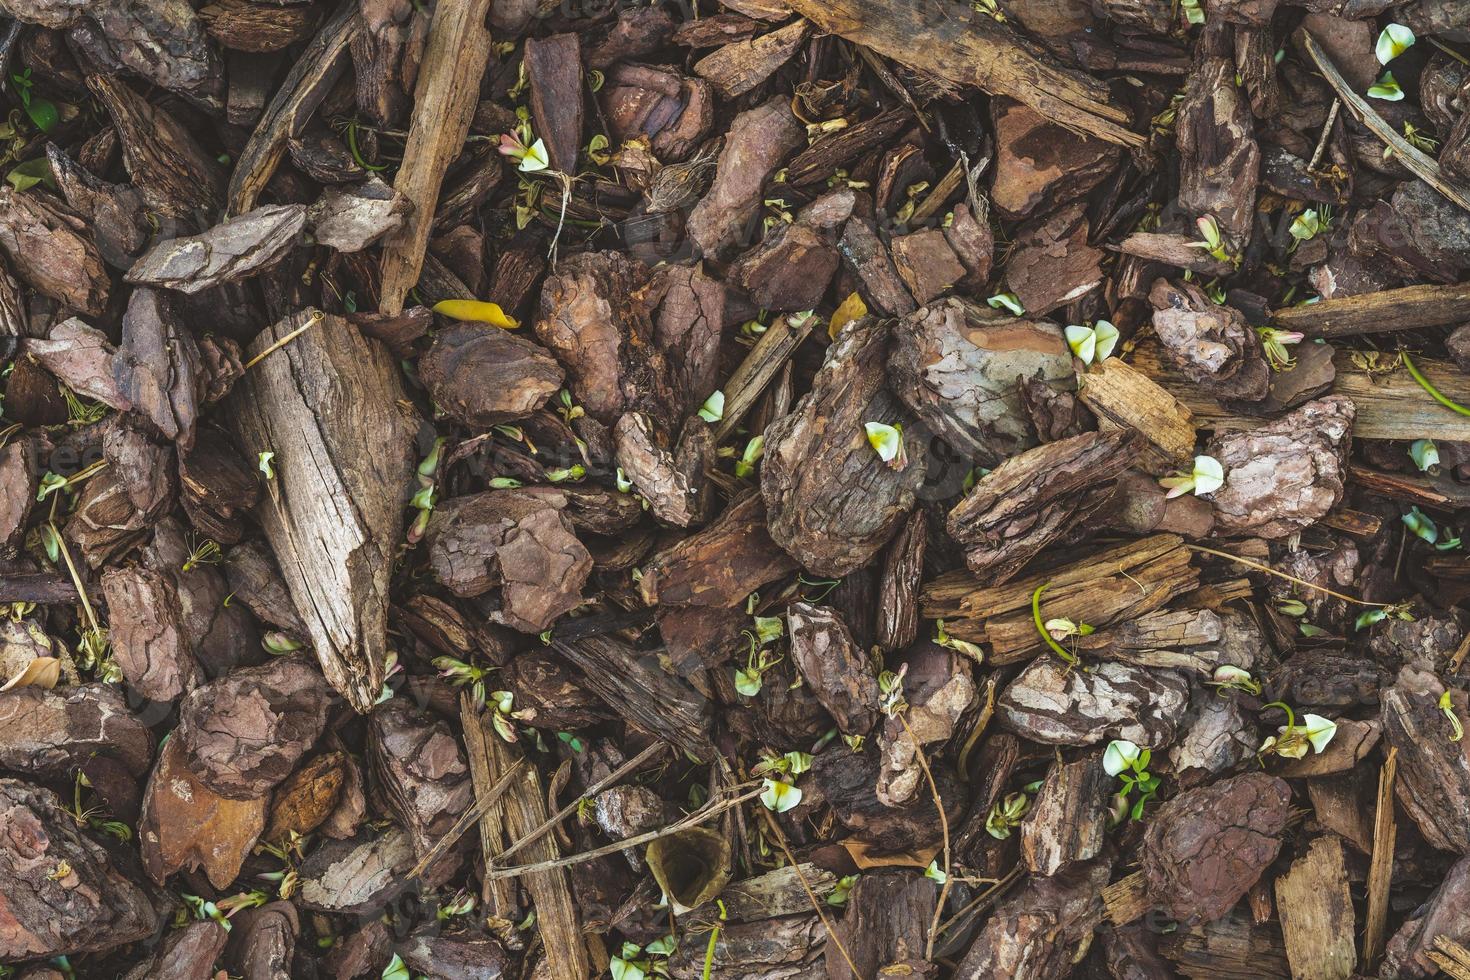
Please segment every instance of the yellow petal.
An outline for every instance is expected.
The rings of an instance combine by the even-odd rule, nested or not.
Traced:
[[[829,323],[829,336],[834,339],[845,325],[868,314],[868,309],[858,292],[853,292],[842,302],[834,312]]]
[[[519,325],[518,321],[506,314],[496,303],[472,300],[445,300],[435,304],[432,308],[433,312],[458,320],[488,323],[506,329],[516,329]]]

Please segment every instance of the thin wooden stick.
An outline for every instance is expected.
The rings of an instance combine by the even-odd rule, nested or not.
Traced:
[[[944,876],[931,921],[926,944],[925,961],[932,961],[934,946],[944,905],[950,889],[951,863],[951,847],[949,827],[943,804],[930,768],[924,755],[923,746],[900,710],[894,714],[900,721],[907,735],[913,740],[917,759],[925,777],[937,810],[942,833],[943,872]]]
[[[622,780],[626,776],[640,768],[667,748],[663,742],[656,742],[603,779],[590,786],[577,800],[563,808],[530,833],[513,843],[496,856],[496,865],[540,838],[576,811],[583,798],[591,797]]]
[[[1314,153],[1306,169],[1310,173],[1316,172],[1317,167],[1324,153],[1332,131],[1340,111],[1342,103],[1340,99],[1334,99]]]
[[[1231,560],[1266,573],[1354,604],[1372,607],[1388,607],[1390,603],[1371,602],[1345,595],[1285,573],[1271,567],[1237,555],[1198,545],[1186,544],[1185,547],[1191,550]]]
[[[503,797],[528,761],[522,756],[499,777],[487,792],[479,796],[461,815],[455,823],[430,849],[410,872],[408,877],[417,878],[445,852],[451,847],[496,803]]]
[[[1396,748],[1390,747],[1380,773],[1375,819],[1373,847],[1368,877],[1368,902],[1362,950],[1361,965],[1364,973],[1370,973],[1383,952],[1387,926],[1389,891],[1392,877],[1396,832],[1394,808],[1394,785],[1396,773]]]
[[[763,787],[757,787],[742,795],[707,804],[704,808],[668,826],[585,852],[557,859],[506,868],[487,869],[484,879],[490,881],[515,877],[577,864],[608,855],[631,849],[704,823],[733,807],[752,799],[764,792]]]
[[[324,314],[320,311],[314,311],[310,320],[305,324],[276,341],[244,364],[244,369],[249,370],[259,363],[267,356],[303,334],[313,326],[323,320]]]

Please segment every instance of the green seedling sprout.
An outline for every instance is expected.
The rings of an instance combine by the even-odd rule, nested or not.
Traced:
[[[1391,23],[1382,30],[1375,44],[1375,55],[1381,65],[1386,65],[1405,52],[1416,43],[1416,36],[1410,28],[1401,24]]]
[[[1040,610],[1040,600],[1042,595],[1049,587],[1051,583],[1045,582],[1038,586],[1032,596],[1032,604],[1033,621],[1037,631],[1047,645],[1054,652],[1069,665],[1076,666],[1080,662],[1077,656],[1062,646],[1047,629]]]
[[[1470,416],[1470,409],[1446,397],[1419,371],[1406,351],[1400,351],[1400,359],[1413,378],[1428,394],[1442,405],[1460,414]]]
[[[1278,728],[1277,735],[1268,736],[1257,751],[1257,759],[1264,764],[1264,755],[1275,755],[1282,758],[1300,759],[1306,756],[1309,750],[1318,754],[1323,752],[1336,734],[1337,724],[1331,720],[1319,715],[1307,713],[1302,716],[1302,723],[1298,726],[1294,711],[1284,702],[1276,701],[1264,705],[1262,709],[1279,708],[1287,715],[1287,724]]]
[[[1256,331],[1262,343],[1264,354],[1271,368],[1277,371],[1290,370],[1296,364],[1287,347],[1301,343],[1306,337],[1302,332],[1285,331],[1269,327],[1259,327]]]
[[[1120,336],[1115,326],[1106,320],[1097,320],[1093,326],[1077,325],[1070,325],[1065,328],[1064,334],[1069,347],[1074,355],[1086,365],[1105,360],[1113,353]]]
[[[1419,439],[1412,443],[1408,451],[1409,456],[1421,472],[1436,472],[1441,460],[1436,445],[1432,439]]]
[[[1367,95],[1372,98],[1393,102],[1401,101],[1406,97],[1404,92],[1391,71],[1385,71],[1376,83],[1367,89]]]
[[[1464,734],[1464,730],[1455,710],[1453,704],[1450,690],[1445,690],[1438,701],[1438,707],[1446,716],[1451,725],[1452,731],[1449,739],[1453,742],[1460,742]]]
[[[1211,679],[1205,683],[1216,688],[1218,695],[1224,696],[1227,691],[1240,691],[1257,697],[1261,692],[1262,687],[1247,670],[1233,665],[1221,665],[1213,671]]]
[[[1140,820],[1147,802],[1155,797],[1161,785],[1160,778],[1150,773],[1147,768],[1151,757],[1151,750],[1126,739],[1110,741],[1103,754],[1103,768],[1108,775],[1118,777],[1123,787],[1115,794],[1113,812],[1116,818],[1113,823],[1121,822],[1124,812],[1134,821]],[[1130,805],[1128,800],[1136,790],[1137,796]]]
[[[993,806],[986,818],[985,829],[994,838],[1002,840],[1009,838],[1014,828],[1020,825],[1030,808],[1031,800],[1025,791],[1017,791],[1009,794]]]
[[[1192,471],[1188,474],[1177,472],[1159,480],[1160,485],[1168,490],[1166,497],[1170,499],[1191,492],[1197,496],[1212,493],[1220,489],[1224,482],[1223,466],[1212,456],[1201,455],[1195,457]]]

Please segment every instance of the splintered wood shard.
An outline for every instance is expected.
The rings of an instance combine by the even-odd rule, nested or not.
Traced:
[[[403,227],[387,240],[383,250],[380,311],[394,315],[402,310],[404,297],[417,281],[421,270],[442,182],[448,166],[460,154],[473,115],[479,88],[491,51],[491,36],[484,26],[492,0],[442,0],[436,6],[414,94],[414,113],[395,187],[414,207]]]
[[[397,402],[406,396],[388,350],[362,336],[343,319],[309,310],[294,314],[262,332],[245,352],[253,358],[303,326],[310,327],[253,367],[237,385],[230,408],[241,447],[252,462],[263,452],[273,452],[274,479],[269,479],[256,515],[273,549],[297,610],[305,623],[326,679],[361,713],[371,710],[384,682],[389,581],[394,553],[405,532],[403,515],[414,467],[412,451],[413,428]]]
[[[1096,80],[1045,61],[1012,30],[964,4],[949,3],[944,0],[791,0],[788,6],[830,34],[835,34],[957,88],[971,87],[1017,99],[1059,125],[1125,146],[1142,146],[1145,138],[1127,129],[1128,113],[1110,101],[1106,87]]]

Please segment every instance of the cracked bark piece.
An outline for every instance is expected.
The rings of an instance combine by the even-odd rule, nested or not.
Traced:
[[[101,255],[85,223],[58,199],[37,187],[21,193],[7,186],[0,189],[0,248],[10,260],[18,277],[38,292],[70,308],[92,316],[102,315],[106,308],[110,283]]]
[[[243,862],[264,828],[269,801],[268,790],[250,799],[229,799],[211,790],[190,770],[184,741],[176,736],[165,741],[148,785],[138,829],[139,845],[145,870],[161,886],[169,875],[181,870],[196,870],[202,867],[215,888],[225,890],[239,875]]]
[[[601,701],[589,692],[579,673],[551,654],[536,650],[528,650],[516,655],[506,667],[503,674],[505,689],[513,692],[516,712],[529,712],[524,724],[547,731],[572,731],[592,727],[612,717]]]
[[[895,268],[912,296],[920,303],[929,303],[947,291],[967,275],[967,270],[941,230],[930,228],[892,237],[890,247]]]
[[[117,353],[104,333],[73,317],[55,325],[46,339],[28,339],[23,342],[23,351],[79,395],[96,400],[119,411],[129,411],[134,406],[118,382]]]
[[[1435,891],[1421,907],[1415,910],[1388,942],[1381,968],[1381,975],[1399,980],[1419,980],[1440,975],[1440,968],[1428,955],[1434,947],[1434,941],[1443,935],[1463,945],[1470,937],[1470,923],[1467,919],[1467,911],[1470,907],[1470,859],[1462,857],[1452,865]]]
[[[901,806],[915,799],[927,784],[917,758],[926,745],[946,742],[954,735],[959,720],[975,699],[976,691],[970,662],[966,656],[926,641],[902,655],[909,667],[904,684],[904,696],[909,705],[904,722],[892,717],[886,720],[879,737],[881,764],[876,790],[878,799],[886,805]]]
[[[544,139],[552,169],[575,175],[583,128],[582,48],[577,34],[565,33],[542,38],[529,38],[525,44],[523,59],[530,92],[530,106],[536,135]]]
[[[772,32],[748,40],[727,43],[694,64],[694,70],[711,83],[722,98],[729,100],[745,94],[767,79],[792,58],[812,33],[812,25],[807,21],[799,19]]]
[[[878,607],[874,627],[874,637],[879,647],[890,653],[906,648],[918,637],[920,613],[919,597],[923,575],[924,561],[928,546],[928,519],[926,510],[916,509],[890,546],[884,561],[879,582]]]
[[[1054,761],[1020,828],[1021,859],[1032,874],[1051,876],[1077,863],[1097,857],[1103,849],[1108,822],[1109,801],[1115,789],[1115,780],[1103,770],[1101,753],[1094,752],[1070,762]]]
[[[1188,378],[1216,396],[1257,402],[1267,395],[1271,382],[1271,371],[1265,360],[1260,340],[1241,312],[1232,307],[1215,304],[1195,284],[1183,282],[1176,284],[1161,279],[1154,282],[1149,298],[1155,310],[1152,322],[1166,358]]]
[[[952,538],[965,548],[966,562],[971,571],[998,585],[1012,579],[1043,547],[1086,524],[1097,511],[1111,500],[1116,477],[1136,459],[1144,440],[1135,430],[1122,429],[1106,434],[1092,432],[1040,446],[1007,459],[981,479],[949,515],[945,526]]]
[[[58,145],[47,143],[46,152],[52,174],[68,207],[85,222],[105,262],[123,268],[129,266],[148,245],[153,232],[144,216],[147,209],[141,190],[131,184],[113,184],[100,180],[75,162]]]
[[[1085,953],[1103,916],[1102,890],[1111,874],[1111,861],[1101,860],[1083,864],[1050,877],[1030,876],[1019,889],[998,904],[953,975],[958,980],[981,980],[993,977],[1007,977],[1013,980],[1043,980],[1066,975]]]
[[[448,500],[436,507],[425,534],[430,566],[438,580],[455,595],[472,598],[500,585],[502,609],[491,618],[523,632],[539,633],[583,601],[581,591],[592,569],[591,556],[576,537],[565,511],[565,498],[540,497],[515,490],[496,490]]]
[[[953,209],[949,225],[943,229],[946,240],[966,271],[962,284],[970,289],[982,290],[988,282],[994,258],[994,233],[989,222],[988,208],[982,198],[979,219],[972,212],[969,203],[959,203]]]
[[[239,382],[228,403],[239,439],[249,459],[264,451],[275,452],[276,479],[269,482],[271,501],[255,513],[274,552],[327,680],[362,714],[372,709],[383,685],[389,584],[395,550],[404,538],[404,510],[415,465],[412,443],[415,428],[398,402],[405,399],[398,366],[385,349],[363,337],[341,318],[307,310],[278,322],[255,339],[246,353],[256,355],[304,325],[310,328],[257,365]]]
[[[67,40],[86,54],[87,58],[112,74],[124,68],[161,87],[179,93],[202,106],[219,109],[224,88],[224,71],[218,54],[211,45],[193,5],[186,0],[150,0],[146,3],[122,2],[91,4],[87,18],[72,28]]]
[[[665,445],[666,439],[661,440],[652,420],[644,413],[631,412],[623,415],[613,429],[618,464],[624,475],[648,503],[650,511],[659,522],[678,527],[687,527],[696,520],[699,510],[699,495],[702,473],[681,465],[674,451]]]
[[[1401,671],[1395,684],[1383,691],[1381,715],[1385,740],[1398,751],[1398,776],[1395,788],[1397,798],[1431,846],[1461,854],[1470,852],[1470,745],[1450,740],[1451,726],[1438,704],[1447,689],[1435,674],[1409,665]],[[1452,688],[1449,695],[1452,708],[1458,717],[1465,718],[1470,701],[1463,692]]]
[[[655,343],[664,354],[679,416],[686,416],[700,406],[718,386],[720,341],[731,304],[728,289],[723,282],[706,274],[701,263],[694,266],[663,266],[655,271],[662,296],[654,316]]]
[[[469,771],[464,754],[446,722],[435,719],[401,699],[393,699],[375,708],[368,721],[367,758],[372,785],[382,804],[408,832],[417,855],[422,858],[454,823],[473,798]]]
[[[178,596],[170,580],[139,565],[108,569],[101,577],[102,591],[107,603],[114,656],[129,686],[148,699],[155,701],[172,701],[202,682],[203,675],[184,635],[183,615]]]
[[[1225,472],[1225,484],[1212,495],[1217,528],[1226,534],[1255,536],[1273,539],[1286,537],[1320,520],[1342,501],[1355,407],[1352,401],[1345,396],[1333,395],[1307,403],[1286,416],[1250,431],[1217,435],[1207,446],[1207,453],[1219,461]]]
[[[261,798],[287,777],[324,731],[331,692],[320,674],[302,655],[277,658],[262,666],[242,668],[191,691],[180,704],[180,721],[172,739],[183,747],[185,764],[205,786],[228,799],[245,800]]]
[[[187,452],[193,443],[201,396],[199,381],[202,370],[201,357],[191,332],[182,325],[170,297],[153,289],[141,288],[133,291],[122,320],[122,337],[113,366],[115,380],[124,396],[165,438],[175,442],[180,450]]]
[[[298,903],[310,910],[354,915],[375,914],[412,884],[407,872],[414,866],[415,853],[408,834],[397,828],[391,828],[379,836],[327,842],[310,854],[300,867],[301,886]]]
[[[225,221],[198,235],[176,238],[158,243],[135,262],[124,278],[130,283],[157,286],[189,294],[252,277],[273,266],[298,244],[306,224],[306,208],[301,204],[263,206]]]
[[[1007,98],[996,98],[991,106],[997,152],[989,200],[1007,220],[1019,220],[1039,211],[1043,213],[1081,197],[1097,185],[1116,167],[1122,154],[1117,146],[1064,129],[1030,108]]]
[[[1193,218],[1212,215],[1235,250],[1243,250],[1250,240],[1253,228],[1260,154],[1254,135],[1249,101],[1235,84],[1236,67],[1232,58],[1207,56],[1189,75],[1184,98],[1178,109],[1177,135],[1180,158],[1179,205]]]
[[[1042,219],[1037,219],[1019,228],[1007,267],[1007,281],[1025,309],[1033,315],[1040,316],[1083,297],[1101,284],[1103,277],[1101,267],[1102,251],[1088,244],[1089,225],[1084,206],[1079,202]]]
[[[889,251],[878,235],[876,227],[871,219],[862,215],[855,215],[846,225],[838,247],[847,268],[861,281],[863,294],[871,307],[881,313],[889,315],[904,315],[914,312],[916,305],[894,264]]]
[[[837,270],[840,259],[834,242],[852,208],[853,196],[850,191],[838,191],[827,195],[803,210],[792,224],[780,224],[767,234],[757,246],[734,263],[729,272],[730,280],[745,290],[754,304],[763,309],[792,312],[814,308],[820,302]]]
[[[705,138],[713,124],[714,102],[712,87],[705,79],[687,78],[668,68],[641,64],[619,64],[607,72],[605,83],[598,95],[611,135],[622,144],[647,136],[650,147],[659,160],[668,163],[685,160]]]
[[[144,423],[129,416],[117,414],[105,422],[102,445],[103,456],[124,488],[134,508],[150,519],[160,518],[172,509],[177,501],[177,469],[175,452],[172,446],[155,442],[143,429]]]
[[[1291,815],[1291,790],[1282,779],[1253,771],[1182,793],[1161,806],[1147,824],[1140,856],[1150,904],[1163,913],[1186,924],[1215,921],[1228,913],[1256,882],[1278,854],[1284,830]]]
[[[854,753],[843,747],[841,751],[824,751],[814,756],[811,775],[838,822],[856,833],[863,842],[879,852],[910,851],[938,845],[942,835],[933,794],[921,792],[907,805],[896,807],[887,805],[878,798],[876,788],[881,764],[877,748],[869,741],[863,751]],[[962,801],[958,783],[948,769],[935,765],[932,769],[951,827],[958,825]]]
[[[35,443],[28,439],[19,439],[0,448],[0,554],[11,555],[22,545],[29,517],[33,507],[39,473]]]
[[[704,255],[717,259],[725,258],[743,239],[747,240],[760,209],[764,186],[791,154],[804,144],[804,129],[790,110],[788,98],[779,96],[735,116],[731,125],[718,161],[715,177],[708,191],[691,212],[686,227],[690,237]]]
[[[1213,688],[1201,687],[1193,694],[1188,713],[1181,725],[1181,733],[1177,743],[1169,752],[1169,758],[1184,785],[1191,785],[1202,776],[1211,776],[1234,768],[1252,757],[1259,745],[1252,723],[1245,716],[1236,698],[1220,697]]]
[[[1074,379],[1071,356],[1060,329],[1049,321],[1018,319],[956,297],[920,308],[898,321],[888,365],[892,388],[924,423],[957,451],[990,465],[1036,444],[1035,434],[1025,415],[1019,390],[1022,380],[1033,378],[1058,388]]]
[[[362,251],[401,226],[412,205],[403,195],[374,175],[360,184],[325,188],[320,198],[306,210],[306,221],[316,242],[345,253]]]
[[[142,563],[170,581],[179,600],[183,633],[195,660],[210,678],[216,678],[244,663],[252,663],[264,654],[258,652],[259,631],[245,603],[230,598],[235,595],[218,568],[207,563],[195,562],[186,570],[196,546],[190,539],[182,522],[172,516],[166,516],[155,525],[152,538],[142,551]],[[289,609],[289,601],[283,594],[284,606]]]
[[[201,980],[213,976],[214,963],[224,949],[230,934],[225,927],[214,921],[195,921],[171,932],[151,959],[123,975],[122,980]]]
[[[198,14],[206,32],[226,49],[260,53],[280,50],[310,36],[321,18],[322,11],[312,6],[272,6],[256,4],[247,0],[214,0],[199,9]]]
[[[297,939],[300,929],[299,915],[294,905],[287,901],[276,901],[258,908],[247,909],[233,917],[228,946],[225,950],[226,961],[243,980],[285,980],[291,975]]]
[[[789,647],[793,660],[805,683],[830,714],[841,732],[847,735],[865,735],[877,720],[879,692],[876,679],[863,652],[836,611],[828,607],[795,601],[787,609]]]
[[[0,779],[0,823],[7,831],[0,839],[0,960],[6,963],[102,950],[151,937],[160,917],[143,888],[113,865],[105,851],[78,830],[74,816],[63,808],[55,793],[16,780]]]
[[[293,833],[304,836],[319,828],[331,815],[341,801],[348,786],[350,761],[343,752],[328,752],[316,756],[304,763],[281,784],[272,799],[268,823],[261,839],[269,843],[280,843]]]
[[[73,513],[62,532],[66,538],[80,549],[87,566],[95,569],[116,555],[126,552],[143,538],[149,525],[148,521],[131,503],[126,489],[113,473],[103,470],[86,482]]]
[[[535,333],[567,369],[568,386],[576,400],[593,418],[611,427],[624,411],[645,411],[666,425],[672,421],[672,407],[666,363],[653,341],[654,329],[644,294],[650,279],[646,266],[620,253],[608,251],[577,254],[562,261],[543,287]]]
[[[151,208],[170,218],[192,221],[196,210],[215,214],[223,202],[226,178],[220,163],[199,144],[186,126],[162,108],[150,104],[120,77],[102,74],[88,74],[87,85],[106,109],[118,134],[125,169]]]
[[[1049,656],[1031,662],[997,697],[996,715],[1004,727],[1035,742],[1051,745],[1090,745],[1106,739],[1126,739],[1157,751],[1172,743],[1189,699],[1189,684],[1175,671],[1141,668],[1114,662],[1101,662],[1088,672],[1078,671]]]
[[[855,975],[834,941],[826,945],[826,963],[828,980],[844,980],[900,974],[919,977],[933,976],[933,967],[924,961],[922,956],[939,886],[925,877],[908,870],[879,870],[861,876],[851,890],[837,933],[858,971]]]
[[[804,566],[821,575],[843,576],[866,564],[889,539],[913,507],[925,473],[927,451],[901,405],[883,388],[890,325],[877,317],[866,317],[846,327],[829,350],[808,394],[788,413],[767,426],[761,480],[771,537]],[[865,423],[900,424],[907,462],[898,470],[882,460],[867,439]]]
[[[220,431],[211,427],[196,429],[195,443],[188,452],[178,453],[181,502],[191,523],[206,536],[224,545],[236,544],[244,535],[244,516],[260,499],[259,472]]]
[[[432,346],[419,360],[420,375],[436,405],[456,420],[472,428],[484,429],[496,424],[523,418],[539,409],[561,388],[565,376],[559,364],[539,345],[501,329],[474,324],[458,324],[436,332]]]
[[[415,972],[448,980],[479,980],[506,976],[513,972],[515,960],[502,944],[492,939],[464,939],[447,936],[417,935],[410,937],[394,948],[405,964]]]
[[[98,682],[48,689],[35,686],[19,687],[0,693],[0,725],[7,735],[0,743],[0,769],[63,780],[97,754],[118,761],[129,773],[139,777],[147,771],[153,752],[153,739],[146,725],[130,711],[118,686]]]
[[[639,587],[645,602],[650,605],[731,607],[744,602],[751,592],[796,570],[797,563],[773,541],[766,528],[764,500],[759,493],[750,493],[731,504],[719,518],[700,531],[657,553],[645,566]]]
[[[589,69],[604,70],[619,62],[650,54],[666,46],[675,32],[674,18],[662,8],[633,8],[618,11],[617,21],[605,37],[589,51],[586,59]]]

